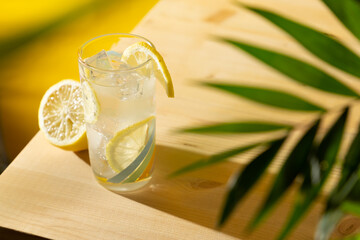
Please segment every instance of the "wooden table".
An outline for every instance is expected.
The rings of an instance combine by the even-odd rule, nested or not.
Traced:
[[[77,153],[64,151],[47,143],[41,133],[37,134],[0,177],[0,226],[52,239],[233,239],[270,239],[275,236],[284,222],[294,196],[293,192],[287,195],[280,205],[258,231],[248,236],[243,230],[268,188],[272,175],[285,155],[285,150],[271,168],[269,175],[264,178],[221,230],[215,230],[213,226],[223,200],[227,179],[257,152],[252,152],[235,157],[228,162],[168,180],[166,176],[176,169],[204,156],[237,146],[274,136],[270,134],[231,136],[204,136],[176,133],[177,128],[225,121],[269,119],[293,124],[310,119],[313,115],[284,112],[251,103],[195,84],[198,80],[211,79],[224,80],[284,89],[323,103],[327,106],[341,105],[342,100],[324,95],[314,94],[313,90],[303,88],[243,53],[211,39],[210,35],[234,37],[296,55],[326,69],[335,75],[345,77],[350,83],[353,79],[317,60],[278,29],[251,13],[224,0],[161,0],[132,32],[148,37],[163,55],[172,74],[175,86],[176,98],[168,100],[160,86],[157,93],[157,136],[156,157],[157,165],[153,180],[147,187],[137,192],[120,195],[108,191],[97,184],[92,174],[86,151]],[[323,5],[317,0],[294,1],[290,0],[266,0],[255,3],[293,17],[322,30],[334,34],[359,53],[360,49],[354,38],[340,25]],[[318,200],[312,210],[293,233],[290,239],[301,240],[311,239],[323,205]],[[354,122],[347,130],[347,139],[355,131]],[[339,235],[349,222],[345,220],[335,234]]]

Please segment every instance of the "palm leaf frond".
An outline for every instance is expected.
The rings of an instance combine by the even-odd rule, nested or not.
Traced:
[[[259,155],[254,159],[238,174],[233,178],[228,187],[228,191],[219,220],[218,221],[218,226],[220,226],[226,221],[230,214],[236,206],[256,183],[260,178],[275,156],[281,147],[286,138],[282,138],[271,143],[268,149]]]
[[[252,45],[244,42],[227,39],[222,40],[229,43],[237,48],[242,50],[271,67],[285,75],[289,77],[293,80],[299,83],[315,88],[319,90],[341,95],[353,97],[359,97],[359,95],[353,90],[342,83],[338,80],[319,69],[305,62],[290,56],[270,50]],[[360,62],[359,64],[359,70],[360,68]]]
[[[356,0],[322,0],[327,6],[346,27],[360,40],[360,24],[359,26],[360,18],[360,2]]]
[[[360,57],[355,54],[355,53],[338,41],[314,29],[281,16],[272,12],[257,8],[247,7],[247,8],[265,18],[289,34],[298,42],[309,51],[324,61],[342,70],[355,76],[360,77]]]
[[[319,106],[304,99],[291,94],[285,92],[272,89],[268,89],[264,88],[240,85],[213,83],[204,83],[204,85],[222,90],[250,100],[255,102],[274,107],[281,108],[289,110],[302,111],[318,111],[322,112],[326,111],[323,107]]]
[[[304,215],[310,207],[320,192],[336,161],[336,159],[340,146],[344,130],[348,112],[348,108],[347,107],[341,115],[329,130],[315,151],[313,156],[309,159],[315,163],[308,163],[319,168],[319,171],[312,171],[311,167],[309,167],[304,178],[305,178],[300,190],[299,195],[292,212],[284,227],[279,235],[278,240],[286,239],[285,238]]]
[[[243,122],[223,123],[214,125],[198,127],[194,128],[189,128],[182,130],[183,132],[196,133],[209,133],[213,134],[220,133],[229,133],[233,134],[238,133],[256,133],[273,131],[282,130],[289,130],[293,127],[288,125],[283,124],[266,122],[257,122],[253,121],[255,122]]]
[[[219,163],[228,159],[229,158],[247,151],[252,149],[261,145],[260,143],[258,144],[253,144],[245,146],[243,146],[233,149],[222,152],[205,159],[201,159],[176,171],[169,175],[169,177],[173,177],[189,172],[196,170],[215,164]]]
[[[272,186],[271,190],[260,209],[253,220],[250,225],[250,229],[254,229],[263,219],[286,192],[292,184],[297,176],[303,171],[306,165],[306,162],[312,148],[312,145],[318,129],[319,125],[319,121],[316,121],[312,127],[308,129],[308,130],[293,149],[285,161],[274,182]]]

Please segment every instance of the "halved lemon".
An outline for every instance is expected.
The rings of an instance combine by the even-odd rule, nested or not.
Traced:
[[[40,129],[44,134],[46,139],[55,146],[62,148],[66,150],[77,151],[87,149],[87,145],[86,130],[84,116],[84,110],[82,98],[82,92],[80,83],[74,80],[66,79],[52,86],[47,90],[40,103],[38,114],[38,122]]]
[[[136,66],[145,62],[146,60],[151,59],[155,62],[155,76],[160,82],[166,90],[167,96],[173,98],[174,96],[174,90],[172,80],[169,72],[163,58],[157,50],[145,42],[138,42],[131,45],[125,49],[122,55],[121,61],[125,62],[131,66]]]
[[[100,106],[95,92],[88,82],[85,80],[81,83],[82,85],[83,95],[84,105],[84,109],[85,121],[89,123],[94,123],[97,121],[99,114],[100,110]]]
[[[154,116],[151,116],[126,128],[117,132],[113,138],[107,143],[106,150],[106,157],[108,161],[109,165],[115,172],[119,173],[126,168],[137,158],[144,148],[148,137],[148,133],[149,125],[154,118]]]

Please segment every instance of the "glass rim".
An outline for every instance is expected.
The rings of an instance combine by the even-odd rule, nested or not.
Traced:
[[[116,73],[117,72],[124,72],[133,71],[141,68],[148,64],[152,60],[150,59],[149,59],[142,63],[134,67],[129,68],[125,69],[105,69],[97,67],[95,67],[87,63],[86,63],[85,59],[83,59],[81,55],[82,55],[84,47],[94,40],[105,37],[110,36],[118,35],[120,37],[122,36],[130,38],[131,37],[141,39],[148,43],[151,47],[155,48],[154,44],[146,38],[139,35],[127,33],[110,33],[108,34],[104,34],[90,39],[83,44],[79,47],[78,52],[78,62],[84,66],[91,69],[96,71]]]

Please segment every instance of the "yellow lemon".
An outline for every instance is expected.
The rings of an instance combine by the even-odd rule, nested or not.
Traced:
[[[155,117],[151,116],[126,128],[117,132],[113,138],[107,143],[106,150],[106,157],[108,161],[110,167],[116,172],[120,172],[131,164],[138,156],[145,147],[149,126],[151,122]]]
[[[157,50],[145,42],[138,42],[131,45],[127,48],[123,52],[121,60],[131,66],[136,66],[143,63],[149,59],[153,60],[155,64],[155,75],[157,79],[158,79],[165,89],[168,97],[174,98],[174,90],[172,80],[169,72],[163,58]]]
[[[38,122],[40,129],[44,134],[46,139],[55,146],[62,148],[66,150],[77,151],[87,149],[87,145],[86,130],[84,116],[84,108],[82,98],[82,92],[80,83],[74,80],[66,79],[52,86],[47,90],[40,103],[38,114]]]

